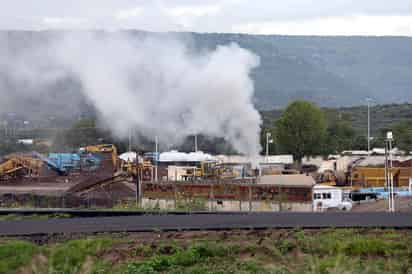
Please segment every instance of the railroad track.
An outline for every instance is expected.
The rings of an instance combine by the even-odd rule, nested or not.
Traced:
[[[232,214],[210,213],[206,214],[166,215],[150,215],[134,216],[77,218],[36,220],[0,221],[0,236],[30,236],[50,234],[55,234],[115,232],[175,231],[188,230],[215,230],[248,229],[305,228],[387,228],[412,228],[412,213],[406,213],[290,213],[266,213]]]

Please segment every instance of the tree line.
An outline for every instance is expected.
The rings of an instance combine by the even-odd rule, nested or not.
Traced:
[[[367,150],[367,131],[361,131],[357,130],[353,127],[350,115],[338,115],[327,117],[330,112],[324,110],[313,103],[305,101],[294,101],[288,105],[279,118],[266,120],[265,126],[262,129],[262,145],[266,145],[265,135],[268,131],[273,137],[273,144],[270,145],[270,152],[273,154],[285,153],[294,155],[295,159],[300,159],[305,156],[321,155],[338,154],[345,150]],[[376,147],[384,147],[384,139],[387,131],[393,131],[396,147],[407,152],[412,151],[412,119],[394,123],[388,127],[381,129],[370,137],[371,148]],[[365,114],[365,121],[367,117]]]
[[[367,141],[366,128],[360,131],[358,127],[354,127],[354,123],[358,124],[361,118],[357,110],[355,120],[347,110],[342,113],[333,112],[329,109],[322,109],[313,103],[305,101],[294,101],[281,111],[262,112],[263,123],[261,134],[262,155],[266,153],[266,133],[270,133],[273,141],[269,146],[269,154],[293,154],[296,159],[300,159],[304,156],[337,154],[345,150],[367,150]],[[109,131],[99,128],[96,124],[96,119],[88,117],[77,120],[70,129],[61,129],[53,133],[47,132],[43,133],[38,129],[26,136],[21,137],[31,138],[44,137],[51,140],[51,147],[39,145],[29,146],[17,144],[15,139],[3,138],[0,142],[0,155],[4,155],[12,152],[37,150],[45,153],[49,151],[62,152],[73,151],[79,147],[99,143],[115,143],[120,152],[127,151],[129,146],[128,141],[114,137]],[[384,147],[384,137],[387,131],[391,130],[394,132],[395,146],[408,152],[412,150],[412,118],[403,117],[401,121],[387,124],[378,131],[373,131],[371,142],[371,147]],[[236,152],[231,145],[222,138],[215,138],[199,135],[197,139],[199,149],[212,154],[235,154]],[[139,151],[154,151],[154,142],[135,133],[132,142],[132,149]],[[194,150],[194,138],[190,135],[182,144],[168,147],[163,144],[162,150],[176,149],[188,152]],[[390,115],[396,117],[396,112]],[[367,119],[366,112],[363,119]],[[386,107],[381,107],[383,112]],[[402,116],[402,112],[397,115]]]

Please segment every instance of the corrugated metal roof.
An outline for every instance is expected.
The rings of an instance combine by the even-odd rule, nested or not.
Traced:
[[[210,161],[214,161],[215,159],[216,158],[211,155],[206,153],[204,153],[200,151],[187,153],[175,151],[169,151],[171,152],[166,152],[160,153],[159,160],[159,162],[197,162]]]
[[[258,163],[279,164],[293,164],[294,158],[293,160],[293,155],[271,155],[267,157],[265,156],[259,156],[254,158],[246,156],[238,155],[219,155],[215,158],[221,163]]]
[[[363,159],[356,165],[359,166],[384,166],[385,162],[385,156],[368,156],[370,157],[365,157],[365,159]],[[392,160],[402,162],[408,160],[412,158],[411,156],[392,156]]]

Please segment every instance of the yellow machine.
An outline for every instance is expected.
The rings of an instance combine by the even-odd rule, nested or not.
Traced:
[[[242,178],[251,175],[252,169],[246,165],[241,164],[223,163],[225,164],[220,164],[215,166],[214,169],[214,176],[219,179],[229,179]]]
[[[323,181],[317,184],[320,184],[318,185],[331,186],[336,186],[336,181]]]
[[[351,175],[351,179],[352,183],[351,184],[355,186],[368,187],[384,187],[386,183],[385,172],[385,167],[356,167]],[[408,167],[392,167],[391,171],[393,178],[395,187],[409,187],[409,179],[412,173],[412,168]]]
[[[142,179],[149,181],[153,179],[153,166],[150,161],[144,161],[143,163],[137,164],[131,161],[123,161],[118,158],[118,154],[116,146],[112,144],[101,144],[97,145],[93,145],[82,148],[81,150],[85,152],[96,153],[111,153],[111,159],[115,172],[120,171],[125,172],[129,175],[135,176],[139,173]]]
[[[39,175],[41,169],[43,165],[43,161],[31,157],[15,155],[11,155],[6,157],[6,161],[0,164],[0,178],[4,178],[16,176],[22,170],[24,175]]]
[[[139,163],[128,161],[122,161],[121,166],[121,170],[129,175],[136,176],[140,175],[140,178],[144,181],[152,181],[154,178],[154,167],[150,161],[143,161],[143,163]]]
[[[117,149],[115,145],[111,144],[98,144],[100,145],[95,145],[87,146],[81,149],[83,151],[93,153],[111,153],[112,163],[115,171],[116,169],[117,171],[118,163],[118,158]]]
[[[215,170],[216,162],[214,161],[203,161],[205,162],[201,162],[201,166],[199,170],[198,168],[196,172],[199,176],[197,176],[205,179],[209,179],[214,178],[216,174]]]

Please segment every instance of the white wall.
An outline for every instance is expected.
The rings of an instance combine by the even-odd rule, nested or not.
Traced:
[[[249,211],[249,201],[244,201],[224,200],[219,203],[216,201],[206,201],[206,205],[208,210],[219,211]],[[154,199],[142,198],[142,208],[153,208],[158,206],[164,210],[174,210],[174,200],[158,199]],[[274,212],[279,211],[279,202],[257,201],[252,201],[252,211],[265,212]],[[282,211],[308,212],[312,211],[312,203],[283,202],[282,205]]]

